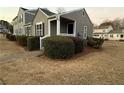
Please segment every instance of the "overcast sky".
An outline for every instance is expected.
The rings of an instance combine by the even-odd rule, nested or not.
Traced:
[[[116,18],[123,18],[124,16],[124,8],[114,8],[110,7],[112,8],[106,8],[108,7],[104,8],[96,7],[98,8],[92,7],[94,8],[85,8],[87,12],[88,13],[90,18],[91,18],[91,21],[96,24],[99,24],[105,20],[112,20]],[[1,19],[6,20],[10,22],[11,22],[14,17],[16,16],[19,8],[17,7],[0,7],[0,21]],[[75,9],[79,9],[80,8],[72,7],[68,7],[64,8],[66,11],[75,10]],[[47,8],[50,10],[54,12],[56,12],[56,9],[58,8]],[[32,9],[31,7],[30,9]]]

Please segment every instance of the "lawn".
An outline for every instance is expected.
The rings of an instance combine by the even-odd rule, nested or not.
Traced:
[[[103,48],[99,50],[90,48],[85,48],[85,51],[82,53],[77,55],[70,59],[66,60],[55,60],[48,58],[47,57],[43,55],[39,57],[39,54],[26,51],[15,43],[7,40],[1,37],[0,40],[0,58],[3,58],[7,56],[15,57],[14,54],[18,55],[23,52],[28,55],[26,55],[18,58],[18,57],[14,60],[10,60],[6,62],[6,60],[2,61],[0,61],[0,81],[1,81],[5,84],[124,84],[124,42],[112,41],[105,41]],[[38,52],[40,51],[35,51]]]

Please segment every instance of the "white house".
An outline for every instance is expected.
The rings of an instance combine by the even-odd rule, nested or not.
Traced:
[[[93,33],[93,37],[96,38],[101,38],[108,39],[108,33],[113,30],[113,27],[110,25],[106,26],[102,26],[98,28],[94,29]]]
[[[113,30],[108,33],[108,40],[124,40],[124,29],[119,29],[121,30]]]

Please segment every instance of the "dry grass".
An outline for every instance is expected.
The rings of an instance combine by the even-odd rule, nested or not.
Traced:
[[[124,42],[118,42],[106,41],[103,46],[103,49],[99,50],[98,50],[87,48],[84,53],[77,55],[71,59],[67,60],[53,60],[48,58],[44,56],[39,57],[32,55],[22,58],[20,58],[13,62],[9,61],[11,62],[3,63],[5,62],[0,63],[0,79],[1,79],[7,84],[124,84]],[[12,43],[8,42],[10,41],[4,41],[10,43],[10,46],[16,46],[16,51],[23,51],[19,49],[18,50],[17,46]],[[7,48],[4,42],[3,43],[0,43],[5,46],[4,48],[10,49],[8,46]],[[0,48],[1,50],[1,45]]]
[[[22,47],[18,46],[18,48],[15,42],[8,42],[8,40],[4,38],[6,37],[0,34],[0,57],[3,56],[11,55],[17,53],[21,52],[19,51],[24,51]]]

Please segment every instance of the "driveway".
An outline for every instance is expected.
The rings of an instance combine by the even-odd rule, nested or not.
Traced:
[[[48,58],[44,55],[39,57],[39,51],[30,52],[26,51],[21,47],[17,45],[13,42],[5,40],[7,39],[0,38],[0,53],[4,54],[0,54],[0,58],[2,58],[0,64],[0,79],[3,83],[4,84],[82,84],[124,84],[124,42],[114,41],[105,41],[103,48],[99,50],[90,48],[86,48],[84,52],[73,57],[73,58],[65,60],[55,60]],[[7,51],[7,53],[5,52],[3,51]]]

